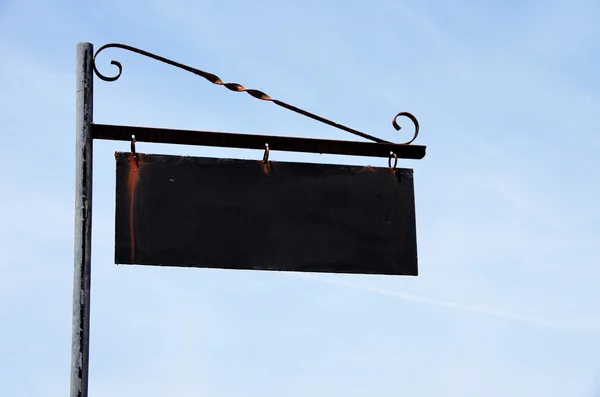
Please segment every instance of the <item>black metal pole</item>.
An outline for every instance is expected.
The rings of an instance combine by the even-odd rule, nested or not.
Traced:
[[[88,397],[89,352],[90,308],[91,249],[92,199],[92,158],[93,140],[91,128],[93,109],[93,45],[89,43],[77,43],[76,90],[76,177],[75,210],[74,263],[72,338],[70,397]]]

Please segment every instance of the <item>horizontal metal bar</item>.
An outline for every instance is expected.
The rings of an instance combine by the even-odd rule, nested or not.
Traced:
[[[389,157],[392,151],[398,158],[409,159],[423,159],[426,152],[426,146],[388,143],[378,143],[307,138],[264,135],[255,135],[238,133],[172,129],[100,124],[92,124],[93,139],[131,141],[133,134],[137,142],[177,144],[264,150],[266,143],[271,150],[282,151],[335,154],[374,157]]]

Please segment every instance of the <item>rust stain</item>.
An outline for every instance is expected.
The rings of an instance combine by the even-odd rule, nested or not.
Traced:
[[[263,160],[258,162],[262,165],[263,171],[266,174],[271,174],[272,170],[271,163],[270,161],[265,161]]]
[[[263,170],[265,174],[270,174],[271,172],[271,167],[269,163],[268,162],[263,164]]]
[[[135,155],[130,154],[128,159],[130,164],[129,167],[128,181],[127,185],[128,189],[130,203],[129,206],[129,224],[130,236],[131,258],[131,263],[135,263],[135,241],[134,218],[134,214],[135,194],[137,182],[139,178],[140,155],[139,153]]]

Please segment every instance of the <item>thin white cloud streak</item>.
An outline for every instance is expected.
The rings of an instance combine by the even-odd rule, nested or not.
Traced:
[[[505,311],[482,307],[456,302],[431,298],[414,294],[375,287],[368,286],[341,280],[332,279],[315,274],[301,273],[290,273],[296,276],[310,279],[357,290],[400,299],[407,301],[447,308],[479,314],[520,321],[540,326],[575,332],[599,332],[600,328],[596,327],[591,327],[574,324],[566,324],[547,320],[542,318]]]

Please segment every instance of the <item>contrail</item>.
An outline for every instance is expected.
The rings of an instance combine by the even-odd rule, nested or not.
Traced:
[[[592,327],[580,326],[576,324],[568,324],[553,322],[542,318],[524,315],[516,313],[491,309],[455,302],[435,299],[404,292],[367,286],[346,281],[324,277],[316,274],[302,273],[289,273],[297,276],[324,282],[340,286],[391,297],[398,298],[404,300],[453,309],[475,313],[516,320],[525,322],[541,326],[569,331],[584,332],[598,332],[600,329],[596,327]]]

